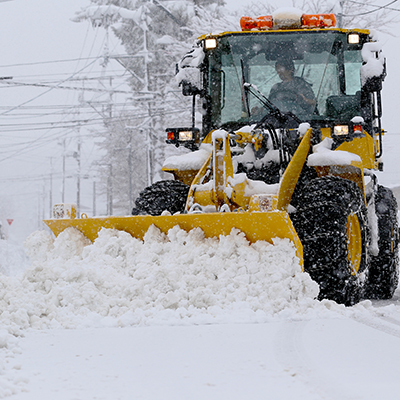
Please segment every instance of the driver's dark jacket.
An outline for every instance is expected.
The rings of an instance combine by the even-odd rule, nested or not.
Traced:
[[[311,113],[315,110],[315,105],[311,106],[310,104],[306,103],[302,97],[298,95],[299,93],[303,94],[305,98],[315,101],[315,95],[312,89],[310,84],[306,82],[303,78],[294,76],[291,81],[283,81],[274,85],[271,89],[269,97],[270,99],[279,93],[290,92],[290,94],[293,94],[294,99],[306,112]]]

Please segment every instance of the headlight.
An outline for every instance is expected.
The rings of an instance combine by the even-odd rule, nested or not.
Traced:
[[[217,42],[216,38],[208,38],[206,39],[205,40],[205,49],[207,50],[211,50],[216,48],[217,46]]]
[[[167,134],[167,138],[166,142],[174,145],[178,147],[182,145],[192,150],[197,150],[200,142],[200,132],[198,128],[193,128],[183,127],[181,128],[169,128],[166,130]]]
[[[349,127],[346,125],[336,125],[338,126],[334,126],[334,130],[333,134],[336,136],[344,136],[349,134]]]
[[[351,44],[359,44],[360,40],[360,36],[356,33],[352,33],[348,35],[348,43]]]
[[[193,132],[191,131],[179,131],[179,140],[182,141],[192,140],[193,138]]]

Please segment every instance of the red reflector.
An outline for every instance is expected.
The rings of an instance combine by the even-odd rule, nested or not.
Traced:
[[[167,132],[167,140],[174,140],[175,136],[174,132]]]
[[[307,27],[313,28],[316,27],[316,28],[321,27],[335,27],[336,25],[336,18],[334,14],[303,14],[302,17],[302,26]]]
[[[263,16],[255,18],[251,17],[243,16],[240,20],[241,29],[244,31],[251,30],[262,30],[271,29],[273,26],[273,21],[272,16]]]

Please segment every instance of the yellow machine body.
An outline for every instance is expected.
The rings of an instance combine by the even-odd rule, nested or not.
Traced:
[[[277,194],[246,194],[247,179],[235,184],[229,140],[228,135],[215,135],[213,139],[213,156],[208,159],[194,180],[189,193],[186,207],[189,212],[173,215],[149,216],[151,215],[98,217],[88,218],[68,218],[50,219],[44,221],[56,236],[69,227],[74,227],[84,234],[88,239],[94,241],[102,228],[115,229],[125,231],[137,238],[142,239],[149,228],[153,225],[165,233],[175,226],[188,231],[199,227],[204,233],[205,237],[218,237],[222,235],[229,235],[233,229],[237,229],[244,233],[249,242],[254,242],[262,240],[272,243],[274,238],[287,238],[293,242],[301,267],[303,263],[303,249],[299,238],[287,212],[288,206],[299,176],[307,157],[310,147],[311,129],[308,129],[283,176]],[[210,167],[213,163],[214,179],[208,183],[211,190],[195,191],[205,174],[205,171]],[[196,212],[194,205],[215,207],[215,212]],[[253,139],[248,137],[248,142]]]
[[[200,227],[206,237],[217,237],[230,234],[233,229],[241,230],[250,242],[262,240],[272,243],[274,238],[287,238],[293,242],[301,266],[303,266],[303,247],[290,218],[288,211],[291,199],[308,156],[311,152],[312,129],[310,128],[303,136],[283,175],[275,186],[258,181],[252,181],[244,174],[235,174],[231,152],[230,141],[234,140],[240,147],[248,144],[253,145],[256,150],[261,146],[262,138],[255,132],[235,132],[235,138],[230,137],[227,131],[211,131],[202,142],[211,145],[210,156],[199,170],[192,169],[184,170],[177,168],[165,168],[164,171],[172,173],[176,179],[191,186],[184,212],[179,214],[154,216],[148,215],[96,217],[86,218],[75,218],[73,212],[59,213],[64,216],[44,221],[56,236],[69,227],[75,227],[93,242],[102,228],[108,228],[124,231],[141,240],[152,225],[165,234],[176,225],[187,231]],[[364,169],[377,169],[376,155],[379,151],[377,140],[364,131],[359,137],[341,144],[336,150],[357,154],[361,160],[347,165],[320,165],[314,167],[319,176],[334,175],[356,182],[365,196]],[[321,127],[322,139],[330,137],[330,129]],[[213,40],[219,35],[207,35],[199,39],[204,41]],[[251,35],[255,32],[242,32],[242,35]],[[308,28],[307,32],[320,30]],[[369,31],[353,31],[365,34]],[[261,188],[258,192],[254,187]]]

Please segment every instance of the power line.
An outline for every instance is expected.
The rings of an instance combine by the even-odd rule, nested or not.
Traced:
[[[0,113],[0,115],[4,115],[14,110],[31,102],[53,90],[54,88],[52,87],[38,95],[24,102],[19,105],[12,108],[7,111]],[[93,60],[93,61],[74,74],[69,78],[59,83],[60,85],[68,80],[80,72],[87,68],[95,62],[97,60]]]
[[[383,9],[385,9],[395,11],[400,11],[400,9],[389,8],[388,6],[397,2],[399,0],[392,0],[392,1],[383,6],[373,5],[367,5],[367,6],[372,7],[376,7],[376,9],[362,13],[354,14],[355,15],[347,14],[343,14],[343,16],[348,17],[353,17],[371,14],[379,11]],[[359,2],[352,0],[347,0],[348,2],[365,6],[367,4]]]
[[[26,83],[11,81],[7,81],[8,86],[21,86],[42,87],[46,87],[52,89],[65,89],[69,90],[86,91],[90,91],[106,93],[132,94],[131,93],[133,92],[129,91],[123,91],[112,89],[108,90],[104,89],[89,88],[75,87],[64,86],[58,85],[59,84],[54,85],[35,83]]]
[[[0,65],[0,68],[18,67],[23,66],[28,66],[39,65],[56,63],[71,62],[75,62],[92,60],[96,60],[102,57],[85,57],[87,58],[82,58],[68,59],[60,60],[44,61],[28,63],[11,64],[5,65]],[[122,54],[121,56],[118,57],[122,57]]]

